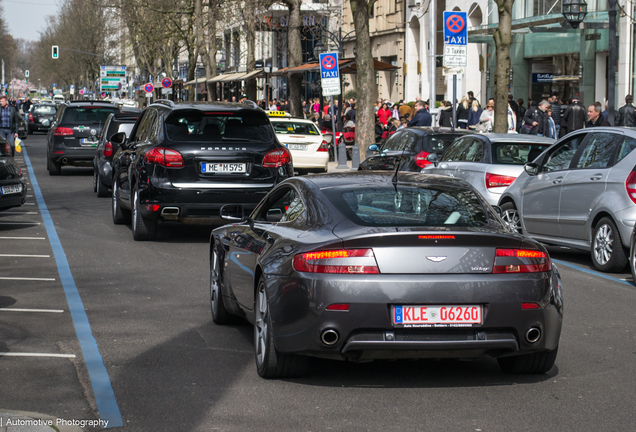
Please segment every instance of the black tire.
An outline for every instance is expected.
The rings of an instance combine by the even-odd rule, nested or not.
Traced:
[[[628,262],[627,254],[625,253],[618,229],[614,223],[610,218],[604,217],[597,224],[593,229],[592,238],[591,257],[595,268],[602,272],[610,272],[614,273],[622,271]]]
[[[119,196],[118,183],[117,179],[113,179],[113,186],[111,198],[111,202],[113,223],[118,225],[123,224],[129,223],[131,219],[131,211],[122,208],[119,200]]]
[[[630,262],[629,260],[630,268],[633,280],[633,283],[636,284],[636,245],[634,245],[634,241],[632,239],[631,243],[630,254]]]
[[[519,213],[514,203],[510,202],[506,202],[501,206],[502,214],[502,219],[507,223],[510,228],[519,233],[523,233],[522,232],[520,217]]]
[[[141,205],[139,201],[139,193],[136,186],[133,191],[133,200],[132,205],[133,209],[132,220],[132,231],[133,239],[137,241],[145,241],[152,240],[156,237],[157,219],[149,218],[143,216],[140,209]]]
[[[98,173],[94,167],[93,182],[93,192],[97,192]]]
[[[277,351],[274,343],[273,330],[269,308],[269,304],[265,288],[264,280],[261,278],[258,284],[258,288],[256,293],[255,310],[254,340],[255,350],[255,359],[258,374],[264,378],[287,378],[304,376],[307,372],[309,364],[309,358],[291,354],[284,354]]]
[[[235,317],[228,312],[221,297],[221,269],[217,253],[214,249],[210,261],[210,305],[213,322],[218,325],[225,325],[233,323]]]
[[[110,196],[110,194],[108,188],[100,179],[99,174],[96,174],[96,178],[94,182],[95,186],[94,184],[95,192],[97,193],[97,197],[101,198]]]
[[[558,347],[552,351],[540,352],[516,356],[496,358],[500,367],[504,372],[514,374],[542,374],[548,372],[554,365],[558,352]]]
[[[49,159],[48,161],[49,171],[49,175],[52,176],[57,176],[61,175],[61,164]]]

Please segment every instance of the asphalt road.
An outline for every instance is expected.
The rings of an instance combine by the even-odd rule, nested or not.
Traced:
[[[557,364],[547,375],[517,376],[503,374],[493,359],[474,361],[385,361],[362,364],[317,360],[308,378],[290,380],[262,380],[254,369],[252,328],[246,324],[221,327],[211,323],[208,299],[208,241],[210,228],[162,224],[155,242],[133,242],[130,227],[112,225],[109,199],[98,199],[92,191],[91,169],[63,168],[61,177],[50,177],[45,169],[45,136],[33,135],[25,142],[28,155],[65,254],[112,387],[126,431],[329,431],[441,430],[450,431],[523,431],[552,430],[603,431],[633,430],[636,417],[636,307],[636,290],[627,271],[610,280],[569,267],[567,263],[590,269],[589,256],[555,251],[564,282],[565,318]],[[75,359],[0,357],[0,408],[40,412],[68,418],[96,418],[93,384],[88,374],[53,258],[0,258],[0,276],[27,275],[32,278],[56,278],[51,282],[0,280],[0,307],[55,308],[64,313],[19,313],[0,310],[0,351],[75,354]],[[43,226],[0,224],[0,236],[40,236],[48,239],[28,241],[0,239],[2,253],[51,255],[51,246]],[[43,223],[38,204],[19,208],[39,212],[31,215],[0,215],[0,221],[17,220]]]

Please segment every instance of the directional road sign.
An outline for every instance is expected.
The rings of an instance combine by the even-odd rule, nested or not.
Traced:
[[[146,85],[145,83],[144,89],[146,93],[152,93],[154,91],[154,87],[152,83],[147,83]]]
[[[120,90],[122,86],[126,81],[126,65],[100,65],[100,91],[116,91]]]
[[[75,94],[75,87],[74,85],[70,85],[70,92],[71,94]]]
[[[170,78],[166,77],[161,82],[163,88],[167,89],[171,87],[172,85],[172,81]]]
[[[332,96],[341,94],[340,78],[337,53],[326,53],[319,56],[321,75],[322,96]]]

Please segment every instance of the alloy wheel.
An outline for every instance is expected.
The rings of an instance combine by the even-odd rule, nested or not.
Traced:
[[[604,223],[597,231],[594,240],[594,255],[597,262],[601,265],[607,264],[611,258],[613,253],[613,247],[614,235],[611,227]]]
[[[508,209],[503,212],[502,217],[503,221],[513,230],[519,233],[522,232],[520,220],[518,212],[516,209]]]
[[[138,224],[137,220],[138,216],[138,192],[135,190],[133,197],[133,209],[132,226],[133,232],[137,232],[137,224]]]
[[[261,286],[257,296],[257,304],[255,310],[255,338],[256,358],[258,365],[262,365],[264,362],[267,354],[268,334],[269,329],[268,326],[268,305],[264,287]]]

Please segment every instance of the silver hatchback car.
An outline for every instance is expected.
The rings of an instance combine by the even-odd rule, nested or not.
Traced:
[[[636,219],[636,151],[636,129],[613,127],[580,129],[565,136],[531,163],[524,165],[524,171],[503,194],[499,202],[505,220],[515,229],[545,244],[558,245],[590,251],[594,267],[603,272],[617,272],[623,270],[626,265],[632,230]]]
[[[446,149],[439,162],[424,167],[421,172],[426,173],[444,175],[461,178],[467,181],[480,192],[483,197],[492,205],[497,205],[502,194],[524,170],[523,165],[534,160],[557,141],[553,139],[528,135],[496,133],[485,133],[464,136],[457,139]]]

